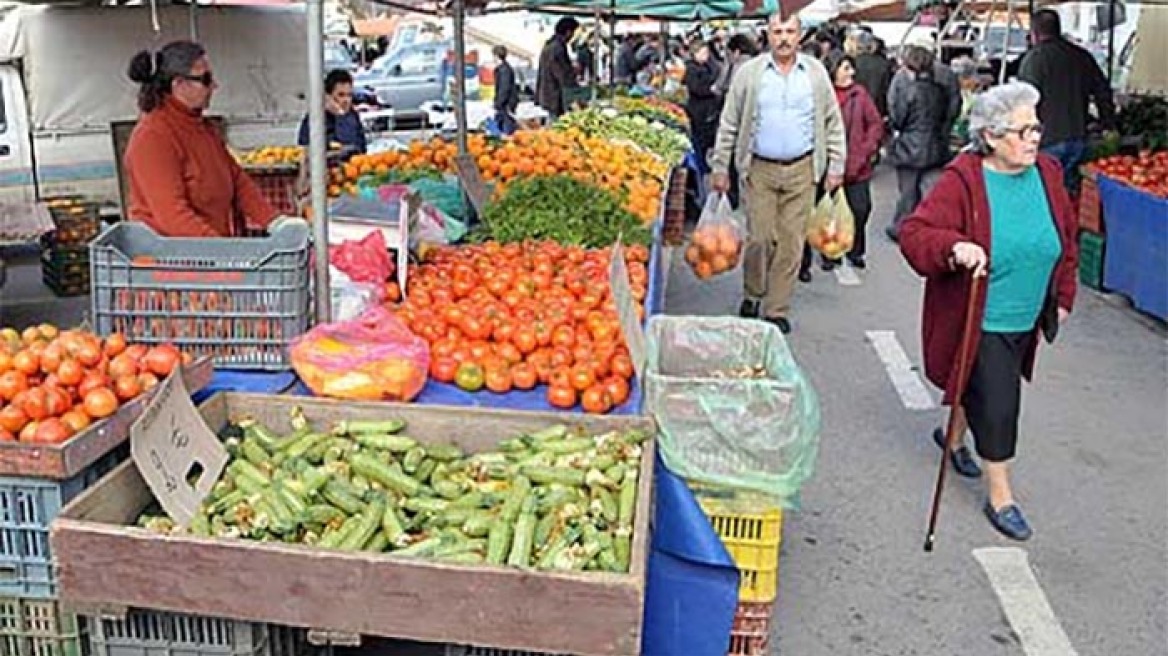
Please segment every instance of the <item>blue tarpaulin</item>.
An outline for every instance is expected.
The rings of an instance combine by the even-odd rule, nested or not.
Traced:
[[[1103,284],[1105,288],[1128,296],[1136,308],[1164,320],[1168,320],[1168,201],[1100,175],[1098,185],[1107,232]]]

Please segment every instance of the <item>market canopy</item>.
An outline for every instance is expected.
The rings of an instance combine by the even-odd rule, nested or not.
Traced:
[[[768,16],[781,8],[785,14],[795,13],[810,4],[812,0],[700,0],[696,1],[670,0],[522,0],[522,8],[534,11],[547,11],[585,15],[599,13],[607,17],[630,18],[639,17],[678,21],[688,21],[745,18],[760,18]]]

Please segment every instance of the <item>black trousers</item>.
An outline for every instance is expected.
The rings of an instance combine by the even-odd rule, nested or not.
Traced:
[[[864,257],[866,253],[866,228],[872,209],[872,204],[869,180],[844,185],[844,193],[855,220],[855,237],[853,246],[848,255],[852,258]]]
[[[1022,373],[1026,355],[1035,336],[1033,331],[1021,333],[1003,333],[983,332],[977,349],[965,395],[962,402],[970,428],[974,436],[976,449],[982,459],[989,462],[1005,462],[1015,457],[1018,432],[1018,421],[1020,413]]]

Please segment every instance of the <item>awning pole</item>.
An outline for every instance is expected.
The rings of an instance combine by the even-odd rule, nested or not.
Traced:
[[[1110,84],[1113,80],[1115,48],[1114,49],[1116,10],[1116,0],[1110,0],[1108,6],[1108,16],[1109,28],[1107,70],[1107,78]]]
[[[323,74],[323,0],[307,0],[308,82],[307,94],[309,111],[309,155],[308,160],[310,172],[312,218],[315,258],[315,301],[317,323],[331,322],[331,296],[329,276],[328,229],[326,177],[326,157]]]
[[[609,71],[610,75],[609,84],[611,90],[615,90],[617,83],[617,62],[618,52],[616,44],[616,27],[617,19],[614,10],[609,14],[609,26],[610,30],[608,39],[610,56],[609,67]],[[611,3],[615,7],[615,0]]]
[[[594,23],[592,44],[593,54],[593,59],[591,69],[589,73],[591,88],[591,94],[592,102],[595,103],[598,96],[598,85],[601,56],[601,31],[602,23],[599,5],[594,8]]]
[[[457,146],[459,155],[466,155],[468,151],[468,125],[466,113],[466,102],[465,91],[466,87],[465,40],[465,9],[464,0],[454,0],[452,5],[455,54],[455,106],[457,133]]]

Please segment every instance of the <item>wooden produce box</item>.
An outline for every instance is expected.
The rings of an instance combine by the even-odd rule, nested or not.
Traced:
[[[141,415],[153,394],[148,393],[121,406],[115,414],[90,426],[61,444],[50,445],[0,441],[0,475],[45,478],[60,480],[70,479],[121,444],[128,440],[130,427]],[[213,375],[213,365],[210,358],[205,357],[184,368],[183,381],[189,391],[195,392],[209,384]]]
[[[136,607],[274,623],[348,634],[383,636],[539,652],[600,656],[634,655],[640,653],[653,483],[654,448],[649,440],[642,455],[630,566],[628,574],[539,572],[492,566],[452,564],[380,554],[320,550],[309,546],[184,536],[162,536],[131,526],[153,498],[133,460],[125,463],[65,508],[52,528],[51,542],[57,562],[62,602],[78,612],[115,614]],[[232,417],[252,416],[278,431],[287,431],[290,411],[299,406],[313,426],[327,426],[340,419],[404,419],[407,433],[422,442],[452,442],[469,453],[492,448],[502,439],[561,423],[597,432],[633,427],[656,430],[647,417],[568,416],[563,414],[382,403],[353,403],[314,398],[223,393],[208,399],[200,409],[209,426],[217,431]]]

